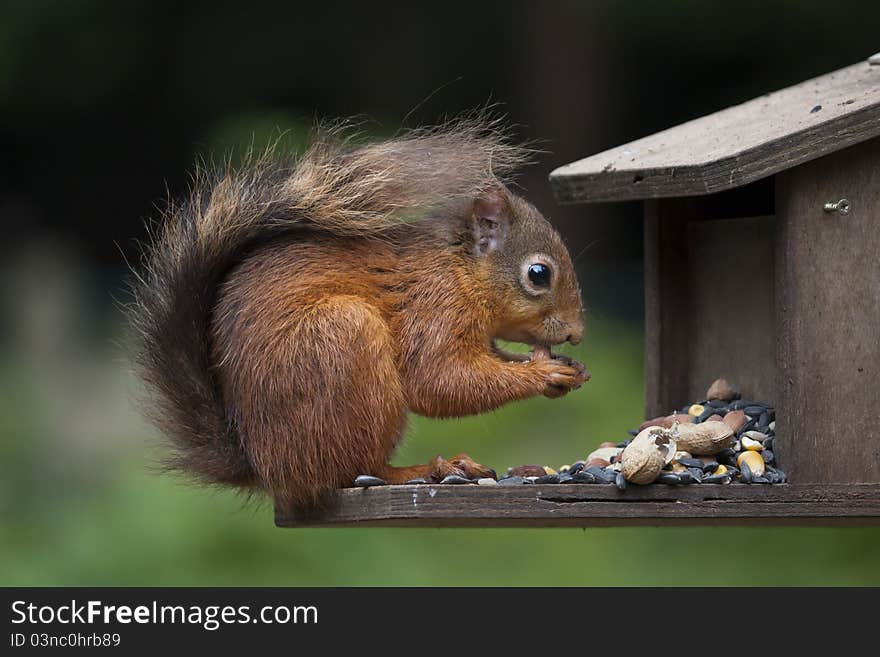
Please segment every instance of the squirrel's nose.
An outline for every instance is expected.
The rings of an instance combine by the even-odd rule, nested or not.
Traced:
[[[582,319],[579,317],[582,321],[573,323],[574,325],[570,327],[570,331],[566,339],[566,341],[573,345],[579,344],[583,338],[584,328]]]

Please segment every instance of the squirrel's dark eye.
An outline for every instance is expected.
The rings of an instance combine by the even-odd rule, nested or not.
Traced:
[[[546,287],[550,285],[551,279],[551,272],[549,267],[540,263],[530,264],[528,271],[528,277],[532,284],[538,287]]]

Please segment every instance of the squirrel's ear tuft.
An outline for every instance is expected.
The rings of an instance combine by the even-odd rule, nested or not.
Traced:
[[[512,218],[512,212],[506,196],[505,190],[499,186],[493,186],[480,194],[473,202],[470,226],[472,234],[474,252],[478,255],[485,255],[499,248],[507,234]]]

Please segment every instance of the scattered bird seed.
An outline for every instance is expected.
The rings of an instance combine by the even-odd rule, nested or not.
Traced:
[[[612,467],[606,468],[591,467],[585,471],[593,475],[597,483],[607,484],[611,484],[615,482],[617,473]]]
[[[764,448],[760,441],[758,441],[744,435],[740,442],[743,448],[747,450],[758,451],[763,451]]]
[[[687,471],[697,482],[701,481],[704,474],[702,468],[688,468]]]
[[[737,391],[726,381],[719,379],[711,385],[705,399],[682,407],[677,413],[647,421],[642,424],[642,429],[653,426],[670,428],[676,424],[700,423],[721,418],[735,434],[736,440],[732,446],[710,456],[677,451],[655,481],[666,485],[711,484],[778,484],[787,482],[786,474],[777,467],[775,451],[775,408],[767,403],[740,399]],[[605,441],[584,460],[560,466],[557,472],[547,466],[529,465],[508,468],[508,474],[497,481],[491,477],[472,480],[456,475],[447,476],[439,483],[446,484],[513,485],[536,484],[548,485],[563,484],[612,484],[624,491],[629,483],[620,471],[619,455],[632,441],[628,439],[619,442]],[[388,485],[383,479],[368,475],[359,475],[353,483],[357,488]],[[422,477],[405,482],[412,485],[431,483]],[[639,430],[630,430],[629,436],[638,436]]]
[[[386,485],[386,481],[380,478],[374,476],[366,475],[359,475],[354,482],[355,487],[369,487]]]
[[[440,484],[469,484],[474,483],[469,479],[456,475],[448,475],[441,480]]]
[[[678,477],[681,483],[686,485],[701,482],[702,474],[701,470],[699,476],[695,476],[691,471],[687,471],[678,474]]]

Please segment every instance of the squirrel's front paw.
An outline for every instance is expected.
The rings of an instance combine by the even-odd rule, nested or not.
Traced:
[[[429,470],[426,479],[435,483],[442,481],[446,476],[455,475],[469,479],[490,478],[497,479],[495,471],[474,461],[466,454],[459,454],[447,460],[440,456],[435,457],[429,464]]]
[[[539,368],[543,376],[544,387],[542,394],[549,398],[555,398],[563,396],[572,390],[580,387],[586,381],[591,377],[583,364],[566,356],[554,354],[549,358],[542,358],[533,360],[534,365]]]

